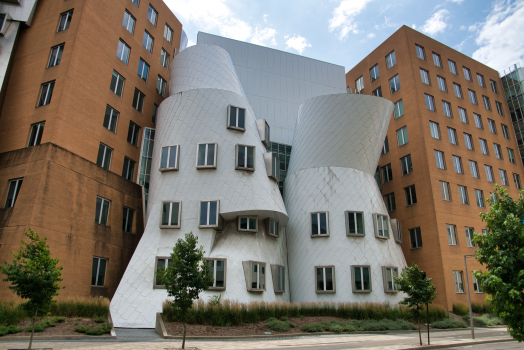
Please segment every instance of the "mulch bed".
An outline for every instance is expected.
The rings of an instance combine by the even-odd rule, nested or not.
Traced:
[[[56,323],[56,327],[48,327],[42,332],[35,332],[33,336],[58,336],[81,335],[85,336],[85,334],[77,332],[74,329],[76,325],[81,325],[85,326],[89,325],[93,327],[99,326],[100,324],[95,322],[90,318],[67,318],[64,322],[60,323]],[[22,327],[22,332],[14,334],[9,334],[5,336],[30,336],[31,332],[26,331],[27,327],[31,325],[31,321],[27,319],[18,324],[17,326]],[[37,319],[36,324],[40,323],[44,319]],[[2,338],[0,336],[0,341]]]

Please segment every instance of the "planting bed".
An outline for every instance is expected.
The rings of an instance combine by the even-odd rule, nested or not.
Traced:
[[[96,322],[91,318],[66,318],[64,322],[58,323],[53,327],[49,327],[45,328],[43,332],[36,332],[35,330],[34,336],[38,337],[41,336],[69,336],[73,335],[80,336],[85,336],[85,333],[80,333],[75,331],[75,326],[79,325],[86,326],[90,326],[93,328],[95,328],[101,324]],[[18,333],[14,334],[8,334],[5,336],[25,336],[29,337],[32,333],[27,331],[28,327],[31,325],[31,321],[28,319],[22,321],[16,326],[22,327],[22,331]],[[42,322],[39,318],[35,324]],[[104,335],[110,335],[109,333]],[[2,338],[0,336],[0,341]]]

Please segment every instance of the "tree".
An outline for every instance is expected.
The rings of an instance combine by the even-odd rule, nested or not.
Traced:
[[[14,257],[12,263],[5,262],[5,266],[0,266],[0,272],[7,276],[3,281],[12,283],[9,287],[13,292],[23,299],[30,299],[25,303],[21,305],[28,311],[29,315],[34,315],[32,319],[32,329],[30,341],[28,349],[31,349],[35,323],[38,312],[42,313],[47,311],[53,302],[53,297],[57,296],[60,289],[64,288],[57,284],[62,281],[61,274],[62,266],[56,266],[59,261],[59,258],[51,258],[49,247],[46,243],[47,238],[40,239],[39,235],[30,228],[24,234],[29,238],[30,242],[21,241],[22,245],[17,253],[12,252]]]
[[[394,279],[398,290],[403,292],[408,295],[405,299],[400,302],[400,304],[406,305],[411,308],[412,313],[418,324],[420,345],[422,345],[420,326],[420,320],[421,312],[425,306],[428,307],[437,296],[436,289],[432,283],[432,279],[427,277],[425,272],[421,271],[418,266],[419,265],[414,264],[410,267],[407,267],[405,273],[400,277],[395,277]],[[429,342],[429,327],[428,329],[428,344]]]
[[[197,247],[198,239],[190,232],[185,235],[185,240],[178,239],[171,256],[171,262],[165,271],[159,270],[157,273],[162,283],[167,288],[168,296],[174,298],[170,302],[174,307],[179,309],[183,324],[183,338],[182,349],[185,349],[186,325],[188,310],[193,306],[193,300],[198,299],[200,292],[207,289],[213,282],[213,278],[209,273],[209,266],[204,257],[203,246]]]
[[[486,230],[482,233],[475,233],[473,240],[478,247],[475,255],[477,261],[485,266],[487,271],[478,271],[474,273],[484,291],[490,295],[485,300],[493,305],[495,314],[504,320],[512,337],[519,342],[524,341],[524,209],[524,191],[521,191],[518,200],[514,201],[502,187],[496,185],[494,193],[495,200],[490,199],[486,200],[491,205],[488,213],[480,213],[480,217],[486,224]]]

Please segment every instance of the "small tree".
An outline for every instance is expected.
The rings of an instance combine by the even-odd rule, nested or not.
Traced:
[[[29,228],[24,234],[29,238],[30,242],[21,241],[22,245],[17,253],[12,252],[14,257],[12,263],[5,262],[5,266],[0,266],[0,271],[7,276],[3,281],[12,283],[8,288],[23,299],[30,299],[23,306],[32,317],[32,330],[28,349],[31,349],[35,323],[38,312],[46,312],[53,301],[53,297],[57,296],[59,290],[63,288],[57,284],[62,281],[61,274],[62,266],[56,266],[59,261],[59,258],[51,258],[49,247],[46,243],[47,238],[40,239],[39,235]]]
[[[519,342],[524,341],[524,209],[524,190],[520,194],[518,200],[514,201],[502,187],[496,185],[494,193],[495,201],[491,199],[486,200],[491,205],[488,213],[480,213],[480,217],[486,224],[487,233],[475,233],[473,240],[477,244],[476,260],[487,268],[486,272],[478,271],[474,273],[484,291],[490,295],[485,300],[493,305],[494,313],[504,320],[512,337]]]
[[[169,297],[173,297],[173,301],[169,301],[173,306],[179,309],[183,324],[183,338],[182,349],[185,349],[186,325],[188,310],[193,306],[193,300],[198,299],[200,292],[207,289],[213,282],[213,278],[209,273],[209,266],[204,257],[203,246],[197,247],[198,239],[190,232],[185,235],[185,240],[178,239],[171,256],[171,262],[165,271],[159,270],[157,272],[163,285],[166,287]]]
[[[419,269],[418,265],[414,264],[410,267],[407,267],[405,273],[400,277],[395,277],[394,279],[398,290],[407,294],[408,296],[399,303],[406,305],[411,308],[411,311],[418,324],[420,345],[422,345],[420,326],[420,320],[421,312],[425,306],[428,307],[437,296],[436,289],[432,283],[432,279],[427,277],[425,273]],[[429,342],[429,327],[428,329],[428,344]]]

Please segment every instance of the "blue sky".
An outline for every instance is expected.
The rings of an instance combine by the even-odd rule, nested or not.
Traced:
[[[459,51],[501,72],[516,62],[524,66],[524,0],[352,0],[267,0],[263,1],[245,0],[164,0],[182,23],[191,45],[195,43],[198,31],[202,31],[286,51],[345,66],[346,72],[350,69],[399,28],[404,24],[410,26]]]

